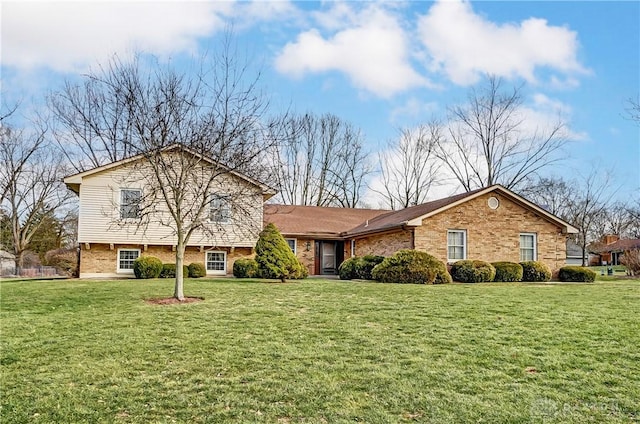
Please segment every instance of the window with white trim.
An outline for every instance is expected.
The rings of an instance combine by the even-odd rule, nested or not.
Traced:
[[[231,208],[230,201],[228,196],[217,195],[213,195],[210,204],[210,221],[213,222],[223,224],[227,224],[231,222]]]
[[[295,255],[296,251],[296,246],[297,240],[294,238],[287,238],[285,240]]]
[[[117,259],[117,272],[128,273],[133,273],[133,264],[136,259],[140,256],[140,249],[119,249]]]
[[[120,219],[136,219],[140,217],[141,189],[120,189]]]
[[[356,242],[354,238],[350,243],[351,245],[351,257],[357,256],[356,255]]]
[[[520,261],[533,261],[537,260],[537,237],[535,233],[520,233]]]
[[[447,230],[447,260],[451,262],[466,259],[466,243],[467,239],[466,234],[466,230]]]
[[[222,251],[211,251],[206,253],[206,270],[208,274],[215,274],[226,275],[226,252]]]

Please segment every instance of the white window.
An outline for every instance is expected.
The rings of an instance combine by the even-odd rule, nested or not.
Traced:
[[[213,195],[212,199],[210,202],[210,221],[216,223],[225,224],[230,223],[231,219],[231,208],[229,198],[226,196],[217,195]]]
[[[535,233],[520,233],[520,261],[532,261],[537,260],[537,242]]]
[[[447,235],[447,259],[451,262],[466,259],[466,230],[448,230]]]
[[[118,249],[117,266],[117,272],[124,273],[133,273],[133,263],[140,255],[140,249]]]
[[[356,243],[355,238],[353,241],[352,239],[350,243],[351,245],[351,257],[357,256],[356,255]]]
[[[222,251],[211,251],[206,253],[206,270],[208,275],[209,274],[226,275],[226,252]]]
[[[296,246],[297,240],[295,239],[288,238],[286,239],[285,239],[289,247],[290,247],[294,254],[296,253]]]
[[[121,189],[120,194],[120,219],[135,219],[140,217],[140,209],[139,207],[141,199],[141,190],[137,189]]]

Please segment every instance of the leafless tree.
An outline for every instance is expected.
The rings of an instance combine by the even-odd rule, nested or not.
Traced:
[[[548,177],[542,177],[530,181],[528,185],[519,193],[551,213],[565,220],[569,218],[575,195],[575,190],[571,183],[560,178]]]
[[[64,159],[53,147],[48,139],[46,126],[30,122],[30,128],[22,129],[8,122],[15,109],[10,112],[3,114],[0,120],[0,188],[2,195],[0,203],[10,227],[11,243],[17,267],[24,267],[24,256],[34,235],[43,223],[42,216],[54,213],[67,202],[70,196],[61,184],[61,178],[67,171]]]
[[[371,171],[367,154],[364,149],[361,132],[352,125],[332,114],[316,115],[309,113],[303,115],[290,117],[287,121],[286,139],[275,152],[273,175],[280,190],[279,200],[286,204],[326,206],[355,207],[359,205],[366,178]]]
[[[565,124],[559,119],[551,128],[543,129],[527,130],[523,110],[523,99],[520,86],[509,91],[503,90],[502,80],[493,76],[488,76],[485,85],[480,90],[472,89],[466,104],[450,107],[445,136],[439,139],[436,155],[466,191],[495,184],[500,184],[510,189],[518,189],[525,185],[528,178],[534,176],[541,170],[559,162],[562,148],[566,143]]]
[[[257,208],[261,206],[262,194],[252,185],[238,183],[238,174],[259,175],[264,153],[278,143],[280,120],[267,120],[268,101],[258,87],[259,78],[234,50],[232,43],[228,37],[218,51],[202,59],[195,75],[156,63],[142,63],[141,56],[129,63],[114,58],[109,65],[87,75],[81,85],[69,84],[51,99],[52,108],[67,137],[62,143],[76,147],[75,153],[84,159],[83,166],[94,166],[137,155],[142,158],[127,177],[144,181],[143,194],[127,206],[136,218],[136,231],[145,231],[151,224],[170,229],[172,241],[176,246],[176,275],[174,297],[183,301],[183,265],[186,246],[195,233],[206,234],[214,243],[221,243],[233,237],[232,231],[257,236],[263,222],[255,218]],[[233,221],[232,227],[216,224],[221,219]],[[115,221],[113,225],[130,225]]]
[[[422,125],[410,130],[402,130],[397,143],[388,150],[379,154],[380,165],[383,189],[374,191],[378,192],[384,200],[384,206],[395,210],[417,205],[427,201],[430,189],[439,182],[439,172],[441,165],[435,159],[435,149],[440,139],[440,129],[436,122],[428,125]]]
[[[627,114],[628,118],[634,121],[640,125],[640,95],[635,99],[629,98],[627,102],[628,105],[626,109]]]
[[[525,197],[545,208],[550,212],[570,223],[578,229],[579,233],[575,235],[575,242],[581,247],[583,254],[583,266],[588,265],[584,262],[589,244],[599,239],[604,234],[619,224],[608,222],[608,212],[615,207],[614,197],[618,189],[615,185],[611,172],[605,170],[601,170],[595,165],[592,171],[585,175],[579,175],[574,180],[568,181],[561,178],[540,178],[536,184],[531,185],[522,193]]]

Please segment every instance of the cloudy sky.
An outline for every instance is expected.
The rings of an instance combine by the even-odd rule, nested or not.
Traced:
[[[1,6],[1,70],[3,103],[19,99],[25,104],[38,104],[46,92],[57,89],[65,79],[73,79],[117,53],[121,58],[142,51],[179,65],[217,46],[231,25],[239,46],[263,69],[262,85],[271,96],[273,105],[298,111],[331,112],[362,128],[371,151],[378,151],[398,135],[398,130],[444,114],[446,107],[464,101],[468,92],[487,72],[503,77],[508,84],[525,84],[526,107],[532,122],[543,124],[561,114],[570,124],[570,159],[556,172],[565,176],[596,166],[615,169],[617,179],[625,184],[624,192],[640,188],[640,126],[624,117],[628,99],[640,97],[640,3],[636,1],[494,2],[483,1],[303,2],[273,1],[240,2],[104,1],[13,1],[2,0]]]

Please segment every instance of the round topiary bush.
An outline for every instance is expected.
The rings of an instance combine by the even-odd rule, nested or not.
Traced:
[[[192,278],[198,278],[205,277],[206,275],[206,270],[204,264],[200,263],[192,263],[188,265],[188,276]]]
[[[566,266],[559,269],[559,280],[565,282],[594,282],[596,277],[596,273],[594,271],[584,267],[578,266]]]
[[[349,280],[357,278],[356,268],[356,264],[359,262],[360,258],[358,257],[351,257],[342,262],[338,269],[339,276],[341,280]]]
[[[517,282],[522,281],[523,275],[523,267],[519,263],[511,262],[493,262],[492,264],[496,271],[496,273],[493,281],[498,282]]]
[[[543,263],[536,261],[528,261],[524,262],[520,262],[520,264],[523,268],[523,276],[522,281],[531,282],[545,282],[550,280],[552,275],[551,271],[548,266]]]
[[[356,278],[368,280],[373,280],[372,273],[373,268],[379,264],[385,259],[383,256],[373,255],[366,255],[359,258],[359,259],[355,264],[355,270]]]
[[[308,277],[308,270],[302,265],[278,230],[273,223],[269,223],[262,231],[256,245],[256,254],[255,259],[258,265],[260,276],[263,278],[280,279],[283,283],[288,279],[300,279]]]
[[[451,282],[451,277],[447,272],[444,263],[427,253],[413,250],[400,250],[390,257],[386,258],[372,270],[372,275],[373,279],[383,282],[395,283],[438,284]]]
[[[175,278],[176,276],[176,264],[174,263],[166,263],[162,265],[162,270],[159,277],[162,278]],[[188,267],[187,265],[183,265],[183,275],[184,277],[188,277],[189,273]]]
[[[161,260],[155,257],[151,256],[141,256],[134,260],[133,264],[133,268],[134,274],[137,279],[141,279],[158,278],[162,271],[163,265]]]
[[[259,276],[258,263],[254,259],[248,258],[242,258],[235,261],[233,267],[233,273],[234,277],[239,278],[254,278]]]
[[[477,260],[461,260],[452,264],[450,272],[453,279],[455,281],[466,283],[490,282],[494,280],[496,272],[495,268],[488,262]]]

